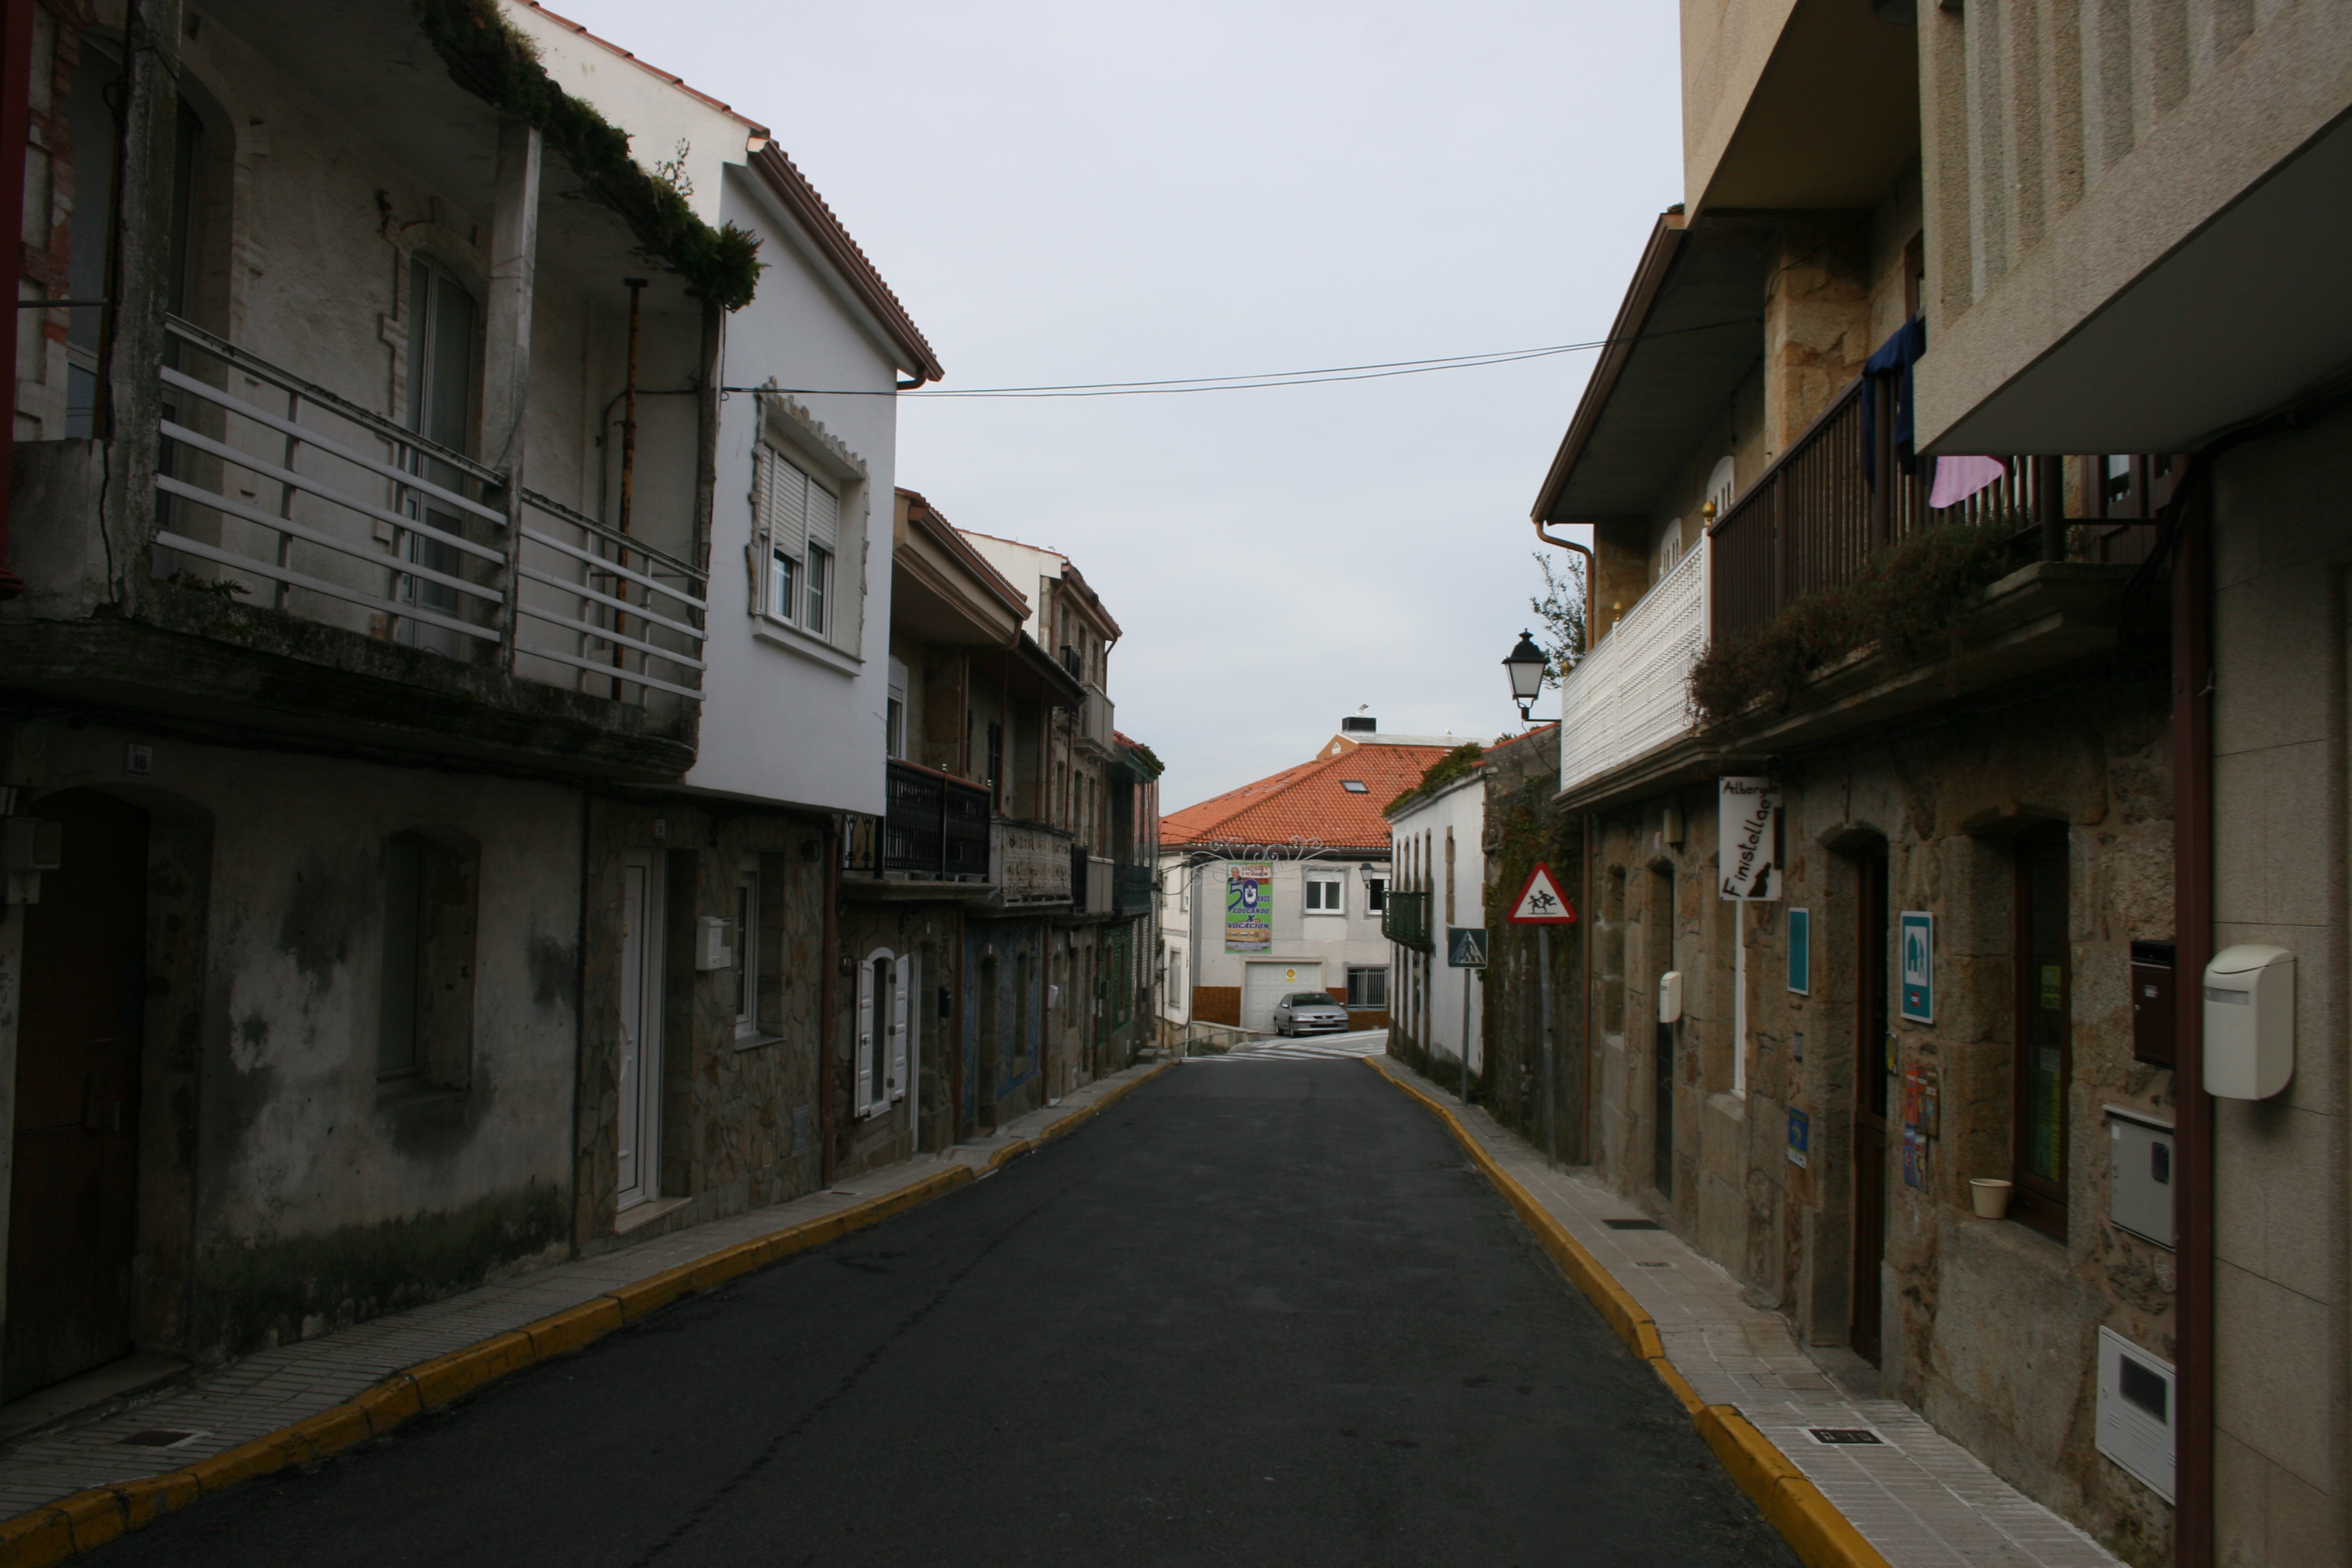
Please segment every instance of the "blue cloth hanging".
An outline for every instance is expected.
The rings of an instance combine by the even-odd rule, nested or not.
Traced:
[[[1864,362],[1864,373],[1866,379],[1898,376],[1893,444],[1898,464],[1906,476],[1916,470],[1914,367],[1927,348],[1924,316],[1915,314]],[[1865,393],[1863,410],[1863,458],[1866,482],[1875,485],[1877,396],[1874,388]]]

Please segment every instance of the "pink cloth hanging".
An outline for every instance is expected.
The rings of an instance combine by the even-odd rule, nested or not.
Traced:
[[[1953,506],[2006,477],[2009,470],[1999,458],[1980,456],[1937,457],[1928,505],[1932,510]]]

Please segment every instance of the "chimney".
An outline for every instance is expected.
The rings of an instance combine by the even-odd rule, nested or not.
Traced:
[[[1377,731],[1377,721],[1374,717],[1360,715],[1343,717],[1340,722],[1340,731],[1343,735],[1351,735],[1370,734]]]

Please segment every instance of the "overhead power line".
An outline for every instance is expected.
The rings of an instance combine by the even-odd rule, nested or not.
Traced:
[[[1621,342],[1635,342],[1701,332],[1758,322],[1761,318],[1752,316],[1619,338],[1420,360],[1399,361],[1282,372],[1087,384],[1062,384],[957,389],[828,389],[731,386],[721,389],[728,393],[773,392],[799,395],[851,396],[896,396],[911,398],[1050,398],[1157,395],[1250,390],[1385,378],[1490,366],[1605,348]]]

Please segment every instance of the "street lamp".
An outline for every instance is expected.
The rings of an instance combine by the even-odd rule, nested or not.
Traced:
[[[1543,650],[1533,642],[1531,632],[1524,631],[1517,645],[1502,662],[1509,677],[1513,700],[1518,704],[1523,722],[1531,722],[1529,708],[1540,692],[1549,661]]]

